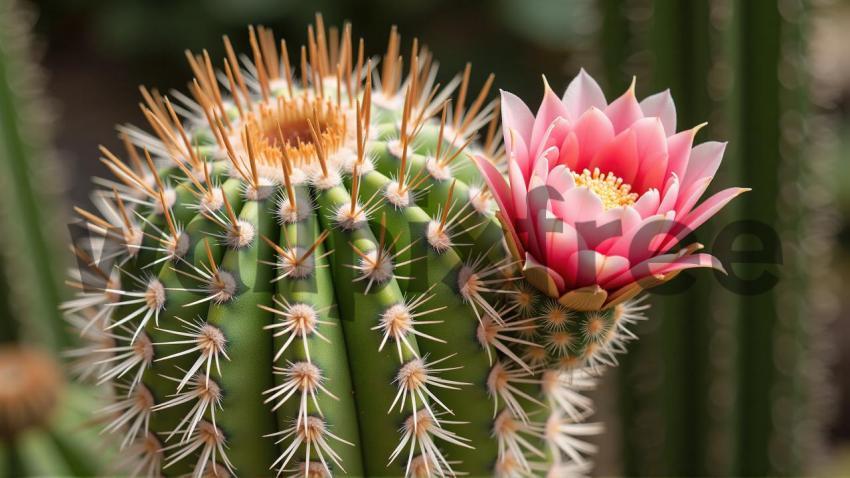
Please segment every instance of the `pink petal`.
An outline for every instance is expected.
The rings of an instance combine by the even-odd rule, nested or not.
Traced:
[[[603,254],[604,261],[597,272],[598,276],[598,280],[597,283],[603,283],[618,275],[629,268],[630,264],[627,258],[620,256],[604,256]]]
[[[694,182],[687,191],[682,190],[676,206],[677,215],[683,217],[687,215],[700,199],[707,189],[713,178],[711,177],[706,177]]]
[[[652,189],[645,192],[641,195],[633,206],[635,210],[639,213],[641,217],[645,218],[656,214],[658,210],[658,206],[660,205],[660,195],[658,190]]]
[[[508,174],[510,182],[510,190],[513,203],[514,219],[519,222],[528,220],[528,209],[526,201],[527,189],[527,184],[518,164],[514,162],[509,162],[508,167]]]
[[[545,158],[537,164],[543,163],[542,172],[543,176],[538,175],[539,171],[536,171],[530,180],[528,192],[526,199],[531,216],[532,222],[530,226],[535,231],[537,231],[538,219],[545,220],[546,214],[541,215],[538,213],[544,213],[548,212],[548,206],[551,196],[560,194],[556,191],[553,191],[546,187],[546,181],[548,173]],[[536,239],[544,239],[539,234]]]
[[[655,248],[653,243],[672,226],[671,221],[664,215],[656,215],[647,218],[627,230],[624,230],[622,235],[607,248],[607,254],[625,256],[633,263],[637,263],[651,256],[654,252]]]
[[[569,256],[577,250],[583,247],[577,234],[573,227],[556,218],[552,218],[550,221],[538,223],[538,236],[543,238],[543,251],[545,259],[545,263],[550,267],[559,272],[568,282],[572,282],[574,276],[566,277],[568,271],[566,267]]]
[[[668,238],[659,249],[662,250],[668,250],[673,247],[686,236],[690,233],[694,231],[712,217],[733,199],[741,194],[750,190],[749,188],[738,188],[734,187],[726,189],[715,194],[702,203],[691,212],[680,219],[676,221],[676,226],[670,231],[671,237]]]
[[[591,108],[596,108],[602,110],[607,106],[607,101],[602,90],[594,79],[582,68],[577,76],[570,82],[563,96],[562,101],[568,112],[570,119],[574,121],[581,117],[585,112]]]
[[[635,191],[639,193],[651,188],[661,189],[664,184],[668,159],[666,135],[659,119],[655,118],[645,118],[635,122],[630,129],[636,133],[638,157],[640,162],[636,179],[631,183]]]
[[[682,182],[684,190],[688,190],[691,184],[702,178],[714,176],[721,162],[726,146],[726,142],[721,142],[709,141],[698,145],[693,148],[690,157],[687,169]]]
[[[633,131],[629,129],[616,136],[613,141],[605,145],[596,155],[591,162],[589,168],[599,168],[603,174],[611,172],[623,179],[624,183],[631,184],[635,177],[639,166],[636,135]]]
[[[668,170],[667,175],[676,174],[680,179],[684,178],[690,157],[693,139],[698,128],[691,128],[693,129],[683,131],[667,138],[668,160]]]
[[[544,151],[550,148],[555,148],[556,150],[554,157],[550,157],[550,169],[554,167],[559,163],[560,155],[559,151],[567,136],[571,131],[571,126],[568,120],[558,116],[549,126],[540,140],[536,149],[536,154],[539,155]]]
[[[692,268],[702,268],[706,267],[715,269],[725,273],[725,270],[721,262],[715,257],[709,254],[703,253],[697,253],[680,258],[664,267],[657,273],[664,274],[669,274],[669,273]]]
[[[639,226],[643,219],[637,211],[631,206],[620,208],[616,208],[609,210],[604,213],[600,223],[605,224],[610,224],[618,227],[605,229],[610,232],[610,237],[604,239],[597,244],[594,249],[605,254],[609,254],[612,247],[625,233],[633,231],[635,227]]]
[[[582,115],[576,123],[573,130],[579,145],[578,158],[574,170],[580,172],[584,169],[589,167],[590,163],[593,158],[603,146],[611,141],[614,137],[614,129],[608,117],[600,110],[595,108],[591,108]]]
[[[558,161],[558,164],[564,165],[568,167],[572,170],[576,170],[577,168],[579,153],[579,146],[578,139],[575,132],[571,131],[567,135],[560,148],[560,153]]]
[[[601,200],[595,194],[585,187],[577,187],[564,192],[562,201],[552,202],[552,212],[561,219],[570,224],[574,224],[582,222],[590,222],[595,223],[597,218],[603,211],[603,206]]]
[[[606,116],[609,118],[614,128],[614,132],[618,133],[629,127],[636,121],[643,118],[643,113],[635,97],[633,85],[624,94],[607,106],[604,111]]]
[[[607,210],[599,214],[595,218],[575,223],[575,227],[586,248],[593,249],[602,252],[601,246],[604,244],[610,244],[613,240],[622,236],[625,227],[632,227],[632,224],[639,223],[641,219],[633,209],[620,207]]]
[[[473,159],[494,197],[499,208],[511,222],[515,219],[515,211],[509,187],[504,178],[490,161],[485,157],[481,155],[475,155]]]
[[[510,130],[508,136],[513,137],[510,147],[506,146],[506,150],[509,155],[508,160],[509,164],[516,164],[518,167],[526,184],[527,184],[529,178],[532,165],[532,160],[525,142],[519,134],[514,130]]]
[[[535,257],[543,257],[546,246],[546,236],[540,233],[539,228],[546,227],[551,225],[552,216],[550,212],[545,209],[539,209],[535,210],[530,210],[530,220],[527,225],[527,234],[528,232],[527,247],[528,251],[535,255]]]
[[[660,254],[665,251],[670,249],[665,246],[673,235],[672,231],[679,225],[676,221],[676,216],[674,211],[670,211],[663,215],[665,220],[660,222],[661,226],[652,238],[646,253],[630,256],[630,260],[637,261],[653,255]]]
[[[548,177],[550,166],[549,168],[550,163],[556,162],[559,154],[557,147],[550,147],[544,151],[536,158],[532,167],[531,178],[538,178],[544,185],[546,182],[546,178]],[[533,188],[529,187],[529,191]]]
[[[627,271],[616,276],[603,285],[608,290],[615,289],[653,275],[662,275],[674,272],[693,268],[708,267],[723,271],[722,264],[715,258],[708,254],[701,253],[683,256],[679,254],[670,254],[662,255],[650,258],[634,266]]]
[[[665,177],[667,158],[666,153],[660,153],[652,156],[643,157],[641,160],[641,165],[635,181],[632,185],[633,191],[640,194],[650,189],[661,189]]]
[[[695,230],[718,212],[733,199],[741,194],[750,190],[749,188],[740,188],[734,187],[726,189],[715,194],[702,203],[682,220],[682,224],[691,231]]]
[[[510,149],[511,144],[509,136],[509,131],[514,130],[524,141],[527,145],[530,139],[532,130],[534,123],[534,116],[528,107],[522,100],[512,93],[500,89],[501,97],[501,108],[502,122],[505,138],[505,145]]]
[[[562,195],[567,191],[575,187],[574,177],[568,169],[563,165],[558,165],[548,172],[547,185]]]
[[[667,136],[673,136],[676,132],[676,111],[673,99],[669,89],[662,92],[647,97],[639,103],[644,117],[658,117],[661,121]]]
[[[679,195],[679,182],[676,176],[671,176],[668,180],[667,184],[664,189],[663,199],[659,205],[657,211],[658,213],[662,214],[675,209]]]
[[[532,151],[537,150],[545,133],[557,118],[569,118],[569,113],[561,101],[544,80],[545,86],[545,90],[543,99],[534,120],[529,147]]]
[[[626,258],[619,256],[607,256],[592,250],[580,250],[569,257],[567,268],[575,277],[572,287],[581,287],[594,284],[600,284],[618,275],[627,270],[629,266],[629,262]]]

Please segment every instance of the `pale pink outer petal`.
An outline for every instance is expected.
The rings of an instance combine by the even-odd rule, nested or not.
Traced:
[[[594,79],[582,68],[577,76],[571,81],[564,93],[562,101],[569,114],[571,120],[576,121],[583,113],[591,108],[595,108],[604,110],[607,105],[607,101],[602,90]]]
[[[639,161],[637,145],[637,140],[635,132],[630,129],[620,133],[610,142],[602,147],[590,163],[589,169],[598,168],[604,174],[611,172],[622,179],[625,183],[630,184],[634,179],[637,173],[639,165]]]
[[[665,215],[666,220],[661,223],[661,228],[652,239],[650,242],[647,252],[636,257],[630,257],[632,261],[642,260],[651,256],[660,254],[669,250],[666,245],[675,232],[675,228],[678,226],[675,211],[668,211]]]
[[[501,215],[500,221],[505,229],[506,233],[510,235],[520,254],[524,253],[525,247],[520,240],[515,227],[516,217],[512,194],[508,185],[501,174],[488,159],[477,154],[473,159],[495,199]]]
[[[657,212],[663,214],[675,209],[679,195],[679,182],[677,177],[673,174],[668,180],[667,184],[664,189],[663,197],[658,207]],[[678,217],[678,210],[677,215]]]
[[[660,204],[660,194],[658,190],[652,189],[643,193],[638,199],[633,206],[636,211],[644,218],[657,214],[658,208]]]
[[[542,152],[538,157],[536,157],[532,166],[531,176],[529,180],[529,191],[532,191],[531,182],[532,179],[536,178],[545,184],[550,170],[549,166],[550,162],[556,162],[559,154],[557,147],[550,147]]]
[[[627,257],[633,263],[637,263],[651,256],[654,252],[651,244],[663,233],[671,227],[670,218],[666,215],[659,215],[661,214],[648,217],[624,231],[622,235],[614,241],[606,251],[607,254]]]
[[[616,134],[628,128],[635,122],[643,117],[643,113],[637,100],[634,93],[634,90],[631,86],[624,94],[608,105],[604,111],[605,115],[609,118]]]
[[[529,108],[520,98],[513,94],[504,90],[500,90],[501,96],[501,113],[505,144],[509,150],[511,146],[509,135],[509,130],[514,130],[524,141],[527,145],[530,139],[532,130],[534,123],[534,116]]]
[[[736,197],[750,190],[749,188],[732,187],[721,191],[707,199],[681,220],[681,227],[689,231],[694,231],[718,212],[727,204]],[[680,240],[686,233],[680,236],[676,234]]]
[[[527,197],[527,184],[519,165],[514,162],[509,162],[508,167],[508,175],[510,183],[510,191],[513,204],[515,227],[519,233],[523,231],[522,223],[530,221],[526,195]]]
[[[686,269],[708,267],[723,271],[722,265],[718,259],[708,254],[701,253],[684,256],[677,254],[669,254],[653,257],[634,266],[630,269],[614,277],[601,286],[608,290],[613,290],[653,275],[662,275]]]
[[[535,241],[539,241],[536,248],[529,246],[534,252],[535,256],[542,258],[540,252],[545,250],[545,246],[542,242],[546,237],[538,233],[538,225],[548,217],[548,206],[550,198],[553,194],[557,195],[558,193],[549,190],[546,186],[546,181],[548,174],[545,157],[537,163],[544,166],[541,168],[536,168],[529,184],[529,188],[526,200],[532,221],[529,226],[529,242]]]
[[[605,114],[600,110],[595,108],[591,108],[582,115],[575,124],[573,131],[576,137],[578,145],[578,159],[573,169],[580,172],[584,169],[589,167],[590,163],[593,158],[601,148],[612,140],[615,134],[611,122]]]
[[[562,117],[557,117],[548,127],[537,146],[535,154],[539,155],[550,148],[555,148],[555,154],[549,157],[549,169],[553,168],[560,162],[561,148],[567,136],[571,131],[571,126],[568,120]]]
[[[481,155],[475,155],[473,158],[488,187],[492,193],[499,209],[503,212],[509,220],[513,221],[516,216],[510,189],[503,176],[487,158]],[[510,227],[514,227],[511,223]]]
[[[608,281],[612,278],[615,277],[631,266],[627,258],[620,256],[604,256],[604,261],[597,272],[598,274],[598,283],[603,283]]]
[[[696,204],[705,192],[713,179],[713,177],[706,177],[694,182],[687,191],[680,191],[679,198],[675,208],[679,217],[685,217]]]
[[[508,135],[513,137],[510,146],[506,146],[506,150],[508,154],[508,160],[509,164],[516,164],[521,172],[526,185],[530,177],[530,173],[533,159],[530,154],[525,140],[514,130],[510,130]]]
[[[684,179],[687,168],[692,148],[693,141],[697,128],[693,128],[678,133],[667,138],[668,156],[668,170],[667,175],[676,174],[680,179]]]
[[[569,118],[569,113],[562,102],[546,83],[545,88],[544,96],[536,115],[534,121],[529,144],[529,150],[538,152],[544,135],[557,118],[561,118],[565,119]]]
[[[682,181],[683,190],[688,191],[693,183],[705,177],[713,177],[721,163],[726,146],[725,142],[710,141],[699,144],[692,149],[687,169]]]
[[[676,122],[677,118],[675,105],[669,89],[644,98],[640,103],[640,107],[645,117],[658,117],[661,121],[667,136],[673,136],[676,132]]]
[[[561,201],[565,192],[575,187],[575,183],[574,178],[569,169],[563,165],[556,165],[548,174],[547,181],[547,185],[557,191],[560,195],[553,198]]]

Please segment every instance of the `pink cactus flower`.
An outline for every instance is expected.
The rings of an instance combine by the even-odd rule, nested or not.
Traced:
[[[621,96],[609,104],[595,80],[582,69],[560,98],[546,84],[544,98],[535,116],[520,98],[504,90],[501,94],[501,114],[508,160],[505,176],[484,156],[474,158],[495,198],[510,250],[522,264],[526,280],[563,304],[579,310],[607,309],[675,276],[679,271],[700,266],[723,270],[718,260],[711,255],[695,252],[703,246],[695,244],[679,249],[680,241],[747,188],[728,188],[697,204],[713,178],[721,162],[726,143],[710,141],[693,146],[694,137],[701,126],[676,133],[676,110],[669,90],[637,101],[633,85]]]

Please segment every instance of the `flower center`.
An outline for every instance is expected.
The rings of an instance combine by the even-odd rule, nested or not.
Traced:
[[[581,186],[586,187],[598,197],[601,201],[605,210],[634,204],[638,198],[638,194],[631,192],[631,185],[624,183],[623,179],[610,172],[603,175],[597,167],[592,171],[585,169],[580,173],[572,172],[576,186]]]

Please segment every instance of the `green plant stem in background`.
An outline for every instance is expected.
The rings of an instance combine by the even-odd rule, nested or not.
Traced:
[[[810,472],[821,454],[824,410],[813,407],[832,385],[823,379],[822,326],[826,318],[820,313],[823,309],[812,292],[831,287],[829,282],[819,283],[827,251],[821,248],[824,238],[818,220],[827,209],[816,193],[825,179],[816,175],[824,159],[810,155],[808,96],[810,70],[807,59],[809,49],[804,36],[809,18],[810,3],[801,0],[778,2],[775,9],[758,9],[746,2],[739,4],[742,56],[738,61],[741,93],[741,158],[760,157],[762,162],[741,161],[741,176],[762,191],[752,202],[744,203],[743,218],[758,219],[775,226],[782,246],[781,269],[768,271],[779,274],[780,282],[770,293],[745,298],[740,313],[740,359],[743,365],[740,378],[741,416],[753,421],[739,428],[740,445],[736,471],[742,474],[772,474],[795,475]],[[749,344],[755,344],[763,350],[757,356]],[[755,267],[742,273],[756,274],[760,268]]]
[[[680,475],[699,475],[709,473],[710,467],[705,453],[709,417],[705,412],[709,398],[708,345],[712,331],[711,309],[706,292],[714,282],[710,276],[684,274],[680,278],[661,288],[654,306],[656,324],[643,324],[639,333],[643,339],[631,346],[632,352],[624,358],[620,374],[620,412],[622,416],[623,473],[630,475],[657,473]],[[710,113],[707,85],[709,26],[708,1],[682,2],[659,0],[652,2],[612,2],[604,7],[605,18],[602,33],[603,51],[619,52],[623,57],[612,56],[606,60],[605,70],[620,77],[609,79],[613,84],[628,81],[618,70],[628,55],[638,56],[646,71],[636,73],[644,91],[658,91],[668,86],[676,100],[678,130],[693,128]],[[621,42],[622,33],[612,26],[624,23],[623,31],[631,32],[631,52],[611,44]],[[697,239],[705,243],[712,235],[710,228],[703,228]],[[696,142],[712,139],[703,131]],[[651,15],[638,15],[639,9],[650,9]],[[605,32],[616,32],[611,40]]]
[[[61,375],[60,367],[46,351],[57,353],[70,344],[59,309],[64,257],[57,252],[61,248],[60,215],[54,202],[57,191],[57,166],[53,161],[49,139],[48,111],[43,96],[41,72],[32,60],[30,30],[34,17],[13,1],[2,1],[0,5],[0,344],[3,394],[0,398],[0,424],[3,428],[0,440],[0,473],[4,476],[93,476],[103,471],[108,447],[95,447],[96,431],[80,425],[91,418],[90,407],[99,401],[89,386],[68,386]]]
[[[45,173],[56,169],[49,167],[50,156],[46,141],[46,112],[39,91],[40,79],[34,65],[29,63],[29,39],[25,32],[27,20],[5,1],[0,10],[0,184],[0,220],[3,271],[12,290],[10,298],[17,320],[26,322],[23,333],[56,350],[68,344],[61,332],[62,321],[58,309],[61,299],[60,280],[62,260],[56,250],[55,232],[58,222],[52,215],[57,209],[47,206],[56,178],[46,178]],[[8,316],[3,320],[13,320]]]
[[[665,472],[676,475],[701,475],[708,472],[704,455],[708,416],[705,412],[708,398],[708,344],[710,332],[711,308],[707,292],[714,278],[707,274],[684,274],[679,280],[668,285],[666,289],[676,291],[679,286],[688,288],[673,295],[660,294],[654,308],[659,311],[663,361],[663,379],[660,385],[665,444],[663,460]],[[709,23],[708,0],[681,2],[670,0],[656,0],[653,4],[649,43],[653,55],[651,77],[654,91],[668,86],[676,100],[678,130],[692,128],[709,115],[709,105],[706,72],[709,66],[708,45]],[[712,234],[708,228],[701,228],[699,242],[707,242],[706,235]],[[694,141],[699,142],[707,139],[704,132]]]
[[[686,292],[662,296],[655,307],[659,324],[645,324],[637,331],[643,339],[632,346],[633,352],[624,358],[620,376],[620,412],[622,416],[622,472],[627,475],[761,475],[805,473],[812,465],[811,453],[804,452],[800,436],[810,436],[816,424],[809,403],[822,393],[809,377],[818,365],[817,347],[805,291],[818,286],[807,282],[807,259],[786,257],[811,232],[805,200],[791,193],[808,169],[801,145],[805,132],[806,83],[800,69],[806,54],[804,38],[807,3],[791,0],[774,4],[729,0],[678,2],[663,0],[604,2],[600,42],[609,83],[617,87],[628,81],[620,66],[636,60],[654,90],[669,86],[677,102],[678,130],[696,126],[700,118],[710,118],[709,125],[697,136],[697,141],[728,139],[729,164],[719,172],[721,178],[753,186],[752,196],[731,208],[698,234],[700,242],[711,242],[722,228],[736,219],[755,219],[780,232],[786,254],[779,287],[756,295],[726,290],[714,278],[699,276]],[[738,277],[751,278],[763,273],[778,273],[770,264],[732,265]],[[733,245],[737,249],[762,249],[767,245],[746,237]],[[689,279],[681,278],[664,288],[671,291]],[[629,47],[622,48],[624,23]]]
[[[777,225],[776,199],[779,191],[779,160],[780,121],[778,72],[781,20],[777,8],[761,8],[753,2],[737,2],[736,26],[740,33],[738,45],[739,53],[735,67],[735,87],[739,89],[740,130],[734,139],[739,143],[738,167],[742,178],[752,185],[755,194],[742,204],[742,217]],[[772,402],[776,376],[774,361],[774,336],[776,329],[776,299],[772,292],[742,298],[738,317],[739,363],[738,392],[738,429],[739,437],[734,470],[743,475],[768,475],[777,472],[770,459],[771,438],[774,426],[772,407],[765,405]],[[745,266],[743,273],[760,271],[762,265]],[[760,158],[757,163],[749,158]],[[745,246],[758,246],[751,243]]]

